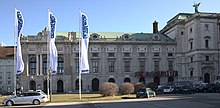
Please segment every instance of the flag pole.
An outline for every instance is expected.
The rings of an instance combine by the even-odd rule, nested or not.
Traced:
[[[50,94],[49,96],[50,92],[49,85],[50,85],[50,81],[49,74],[50,74],[49,61],[50,60],[49,57],[49,40],[50,32],[49,25],[50,21],[49,14],[49,8],[48,11],[48,30],[47,43],[47,96],[50,101]]]
[[[16,63],[16,57],[17,59],[16,54],[16,20],[17,22],[16,17],[17,17],[16,14],[17,10],[15,7],[15,13],[14,26],[14,94],[16,97],[16,77],[17,79],[16,74],[17,70],[16,69],[17,64]]]
[[[79,97],[81,100],[81,31],[80,26],[81,28],[81,22],[80,24],[81,20],[81,11],[79,11]]]

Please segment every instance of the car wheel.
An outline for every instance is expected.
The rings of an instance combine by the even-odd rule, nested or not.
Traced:
[[[40,103],[40,101],[35,99],[33,102],[34,105],[39,105]]]
[[[7,107],[8,106],[12,106],[13,104],[14,103],[10,100],[6,102]]]

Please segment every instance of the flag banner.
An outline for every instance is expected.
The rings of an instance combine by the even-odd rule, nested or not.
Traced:
[[[82,28],[81,43],[81,58],[80,69],[81,67],[80,72],[83,73],[89,73],[89,69],[88,56],[88,52],[89,36],[89,32],[88,21],[88,17],[83,13],[81,13]]]
[[[50,56],[50,65],[49,65],[52,70],[52,75],[56,74],[57,72],[57,62],[58,56],[56,47],[55,43],[56,33],[55,35],[56,31],[56,23],[57,21],[54,15],[49,11],[49,18],[50,22],[49,20],[50,36],[49,34],[50,38],[49,42]]]
[[[24,68],[24,63],[22,57],[21,47],[20,40],[22,29],[24,24],[24,20],[22,14],[19,10],[15,9],[16,13],[15,19],[17,34],[17,42],[16,57],[16,72],[17,70],[16,74],[21,74],[23,72]]]

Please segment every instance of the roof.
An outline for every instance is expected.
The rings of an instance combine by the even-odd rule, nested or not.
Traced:
[[[90,35],[95,33],[103,37],[104,39],[104,37],[107,38],[114,38],[122,36],[124,34],[130,34],[132,33],[118,32],[89,32]],[[61,36],[68,37],[68,32],[56,32],[57,37],[58,36]],[[80,33],[81,32],[76,32],[76,37],[78,38]]]
[[[170,42],[174,41],[174,40],[167,36],[167,35],[159,33],[154,33],[156,34],[150,33],[135,33],[131,35],[133,39],[137,40],[138,42],[138,40],[141,41],[141,40],[144,41],[157,41],[157,40],[161,41],[165,41]]]
[[[0,58],[4,58],[13,57],[14,55],[14,46],[1,46],[0,49]]]
[[[194,14],[191,13],[178,13],[177,15],[170,19],[167,23],[168,24],[174,21],[178,20],[182,20],[188,18]]]

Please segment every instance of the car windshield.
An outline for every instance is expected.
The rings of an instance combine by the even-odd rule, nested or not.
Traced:
[[[147,90],[145,89],[140,89],[139,92],[145,92]]]

